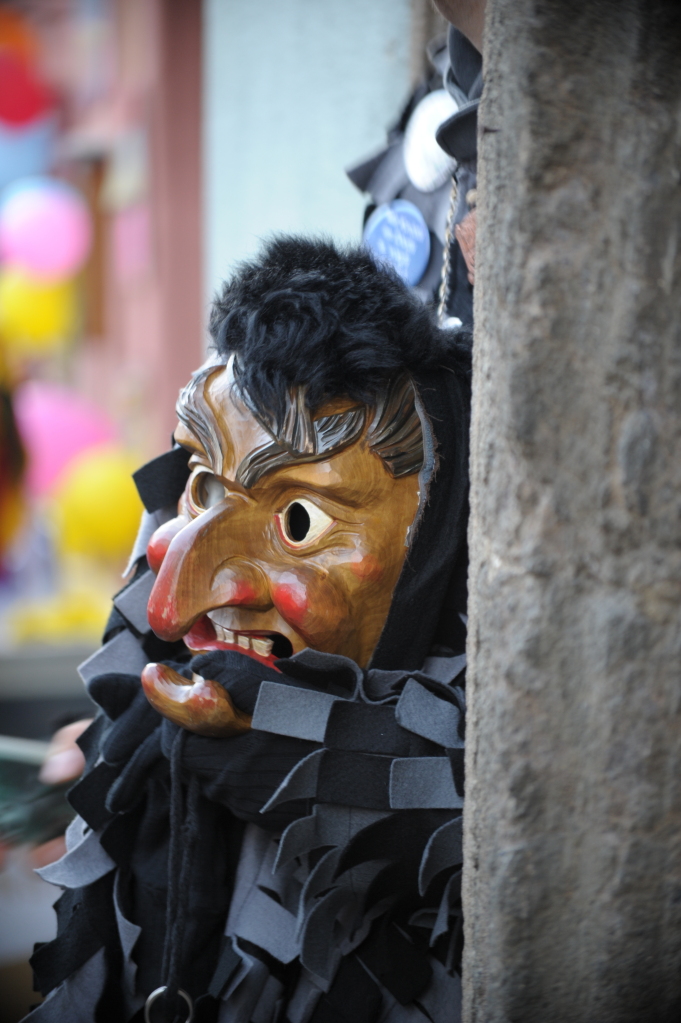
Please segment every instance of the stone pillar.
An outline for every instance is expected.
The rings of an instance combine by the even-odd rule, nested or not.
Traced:
[[[472,474],[470,655],[464,898],[466,918],[465,1013],[466,1023],[664,1023],[681,1018],[681,4],[672,0],[490,0],[485,48],[485,92],[479,115],[479,192]]]

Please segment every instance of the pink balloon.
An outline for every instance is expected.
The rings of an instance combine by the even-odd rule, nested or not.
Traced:
[[[117,432],[113,424],[97,409],[73,391],[55,384],[33,380],[19,386],[14,393],[14,409],[20,434],[28,456],[26,482],[29,493],[38,497],[49,491],[63,470],[73,458],[88,448],[117,439]]]
[[[90,248],[92,231],[89,211],[79,192],[62,182],[46,178],[25,179],[8,189],[0,207],[0,258],[17,266],[31,275],[45,279],[54,280],[70,276],[79,270],[87,257]]]

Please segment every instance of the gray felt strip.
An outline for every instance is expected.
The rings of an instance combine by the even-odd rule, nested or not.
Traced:
[[[421,927],[431,932],[437,917],[437,910],[431,907],[427,907],[416,911],[409,917],[409,926]]]
[[[145,634],[151,631],[147,616],[147,605],[156,577],[153,572],[147,571],[121,593],[115,597],[113,603],[118,610],[139,633]]]
[[[431,934],[430,943],[431,948],[435,944],[438,938],[447,931],[449,926],[450,904],[450,896],[452,888],[456,885],[458,889],[458,871],[448,881],[441,899],[436,920]]]
[[[244,953],[239,947],[234,937],[228,937],[232,947],[232,951],[238,956],[241,961],[236,970],[231,976],[227,985],[221,996],[221,1008],[219,1019],[224,1020],[225,1018],[222,1013],[224,1005],[232,996],[235,991],[249,974],[253,960]]]
[[[453,780],[449,759],[444,756],[431,758],[400,758],[393,761],[391,766],[390,787],[390,804],[393,809],[409,809],[462,808],[464,799],[457,794]]]
[[[319,900],[308,915],[301,936],[300,958],[304,966],[313,973],[325,980],[329,980],[337,968],[341,955],[334,941],[334,932],[333,923],[347,901],[347,893],[339,888],[334,888]]]
[[[229,983],[226,993],[222,997],[218,1019],[218,1023],[250,1023],[252,1012],[259,999],[260,995],[269,975],[269,971],[265,964],[245,953],[233,943],[234,949],[241,958],[243,964]]]
[[[441,870],[462,863],[462,818],[458,817],[439,828],[431,836],[424,851],[420,865],[418,882],[420,895],[424,896],[430,882]]]
[[[297,914],[302,884],[297,876],[298,870],[298,865],[292,862],[281,866],[275,873],[275,863],[280,845],[275,836],[270,835],[266,853],[262,859],[255,883],[264,890],[276,894],[281,905],[291,913]]]
[[[280,1015],[277,1011],[277,1003],[281,997],[283,992],[283,983],[271,974],[267,979],[262,990],[260,997],[251,1015],[251,1023],[271,1023]]]
[[[77,670],[86,686],[96,676],[111,672],[129,673],[138,676],[149,660],[136,637],[126,629],[118,634],[81,664]]]
[[[120,894],[121,874],[118,870],[114,884],[114,906],[121,948],[123,953],[122,988],[128,1014],[132,1016],[144,1003],[144,997],[136,993],[136,983],[137,965],[132,957],[132,952],[141,932],[141,927],[128,920],[122,912]]]
[[[244,904],[260,873],[263,862],[268,856],[270,846],[273,840],[273,835],[253,824],[248,824],[244,832],[227,922],[225,930],[226,935],[233,933],[232,927],[238,919]]]
[[[432,1020],[445,1020],[449,1023],[461,1023],[462,989],[460,976],[456,974],[451,975],[437,959],[430,957],[429,961],[433,971],[432,979],[425,992],[419,995],[418,1001],[428,1013]]]
[[[427,1018],[412,1003],[403,1007],[366,965],[362,964],[379,988],[382,996],[381,1023],[420,1023],[425,1023],[426,1019],[441,1023],[461,1023],[461,1009],[462,997],[461,978],[456,974],[450,976],[442,964],[433,957],[429,957],[429,962],[433,971],[431,982],[425,990],[418,995],[418,1003],[428,1014]]]
[[[305,913],[318,894],[323,891],[333,886],[334,877],[343,849],[333,848],[324,854],[310,872],[301,892],[300,901],[300,907],[301,913]],[[299,918],[299,929],[304,921]]]
[[[286,1015],[288,1023],[308,1023],[322,993],[322,989],[318,986],[310,972],[303,968],[294,992],[286,1009]]]
[[[137,561],[142,555],[146,555],[147,546],[154,532],[163,524],[177,515],[177,505],[171,505],[151,513],[143,511],[139,528],[128,563],[123,573],[124,578],[129,574]]]
[[[259,888],[253,887],[242,907],[237,920],[233,924],[232,932],[235,936],[249,941],[268,952],[281,962],[286,963],[292,962],[298,954],[298,943],[296,939],[296,918],[273,899]]]
[[[404,728],[448,748],[463,747],[464,743],[459,737],[458,732],[460,712],[457,706],[436,696],[415,680],[411,678],[405,686],[395,710],[395,716],[398,723]]]
[[[299,923],[299,939],[307,967],[311,969],[314,963],[325,971],[321,975],[330,980],[330,969],[337,960],[338,953],[347,954],[366,937],[370,923],[367,919],[365,928],[361,927],[365,895],[375,877],[385,866],[387,861],[372,861],[360,864],[343,873],[327,894],[318,897],[332,882],[332,874],[343,850],[335,849],[326,854],[315,868],[314,877],[301,895],[301,914],[305,916]]]
[[[90,830],[89,826],[80,815],[76,815],[68,825],[64,836],[67,852],[70,852],[84,840]]]
[[[79,843],[58,860],[36,871],[42,879],[52,884],[71,889],[82,887],[91,884],[115,868],[116,864],[100,845],[98,834],[90,830]]]
[[[331,707],[338,697],[326,693],[293,687],[270,681],[263,681],[260,688],[252,722],[252,729],[308,740],[323,742],[326,727]]]
[[[102,993],[106,977],[105,949],[102,947],[82,966],[48,996],[30,1015],[30,1023],[87,1023],[91,1023],[95,1018],[96,1007]]]
[[[377,811],[369,809],[327,804],[315,804],[312,815],[292,822],[284,832],[279,842],[277,857],[273,868],[275,872],[282,866],[294,858],[321,846],[344,846],[359,832],[376,821],[389,815],[389,811]]]
[[[278,854],[274,866],[275,872],[288,863],[294,858],[325,843],[319,841],[317,835],[317,822],[314,815],[295,820],[286,828],[280,840]]]
[[[300,899],[300,913],[307,913],[313,901],[322,891],[333,886],[345,890],[348,903],[357,900],[361,905],[362,897],[375,877],[387,864],[389,860],[372,860],[364,862],[346,870],[337,879],[335,876],[339,862],[344,851],[343,847],[337,847],[324,854],[310,873],[301,892]],[[303,921],[299,920],[299,932],[303,925]]]
[[[300,798],[310,798],[315,797],[321,760],[325,751],[322,749],[314,751],[302,760],[292,769],[266,804],[261,808],[260,813],[265,813],[281,803]]]
[[[434,656],[426,658],[422,669],[423,673],[441,682],[448,683],[453,682],[466,666],[466,653],[453,657],[440,657]]]
[[[320,844],[344,846],[360,831],[384,817],[389,815],[389,811],[379,811],[363,808],[330,804],[323,804],[314,806],[314,815],[317,821],[317,831]]]

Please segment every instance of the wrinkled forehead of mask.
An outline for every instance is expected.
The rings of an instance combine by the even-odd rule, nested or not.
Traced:
[[[416,406],[413,384],[408,374],[400,373],[393,376],[378,393],[373,408],[346,402],[350,407],[333,410],[340,400],[331,401],[315,412],[307,406],[305,386],[289,389],[280,401],[267,406],[253,398],[242,384],[239,363],[233,356],[227,361],[214,356],[197,371],[180,395],[176,408],[179,420],[199,441],[210,458],[218,476],[222,473],[223,459],[220,420],[234,404],[244,406],[270,438],[269,442],[258,445],[244,456],[236,470],[236,481],[249,489],[267,473],[281,466],[325,460],[357,441],[366,430],[365,440],[368,448],[380,458],[389,474],[395,478],[420,472],[423,462],[423,430]],[[206,392],[218,373],[223,378],[217,388],[212,384],[213,402]]]

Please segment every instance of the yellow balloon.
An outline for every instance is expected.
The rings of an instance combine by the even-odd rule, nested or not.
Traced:
[[[117,445],[105,445],[87,450],[72,461],[61,474],[54,493],[54,506],[58,548],[65,553],[82,554],[109,559],[123,559],[128,555],[135,538],[143,508],[131,475],[140,463]]]
[[[0,272],[0,334],[7,347],[27,355],[47,353],[59,347],[73,334],[76,327],[78,307],[75,285],[71,280],[48,284],[33,279],[18,269],[8,268]]]

